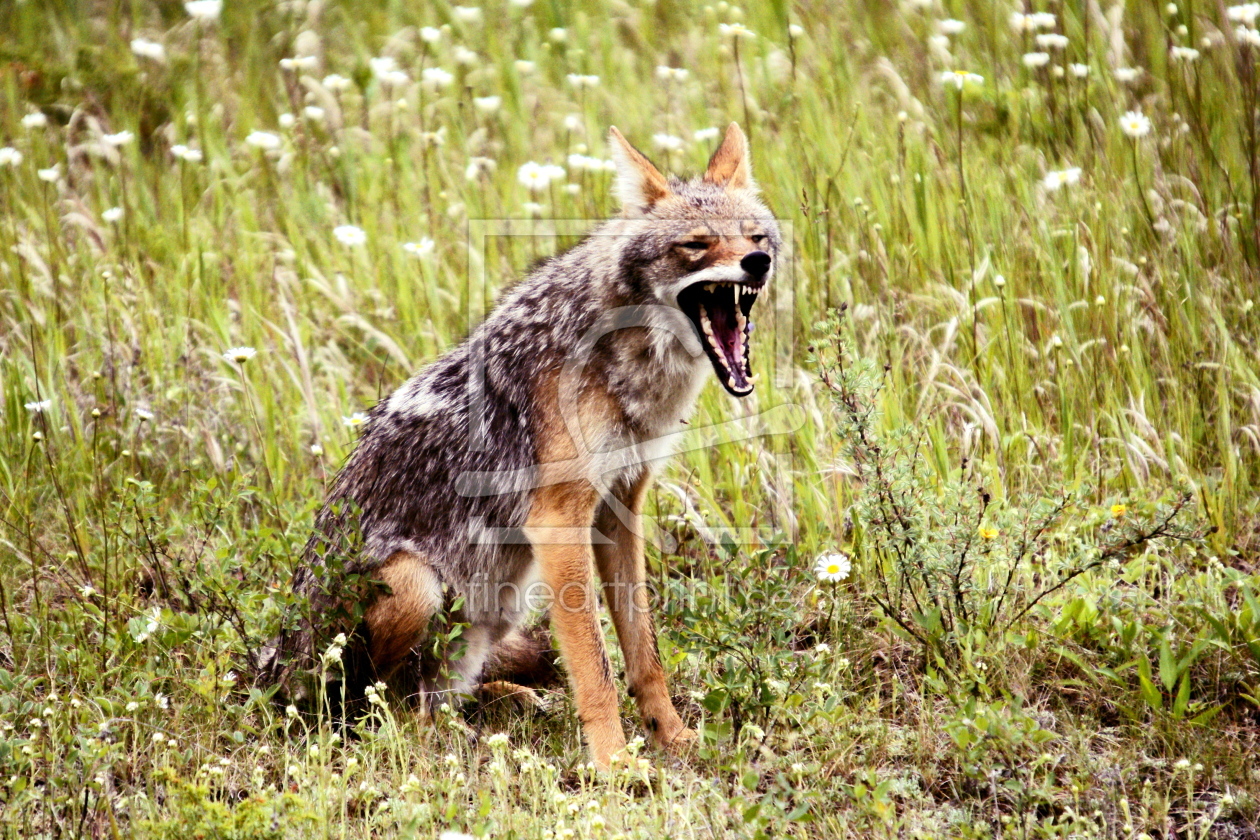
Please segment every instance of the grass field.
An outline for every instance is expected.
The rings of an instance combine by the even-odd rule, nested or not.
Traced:
[[[761,4],[494,0],[484,6],[332,0],[154,2],[25,0],[0,6],[0,837],[186,838],[431,837],[959,837],[1245,838],[1260,834],[1260,493],[1260,232],[1260,6],[1204,2],[877,0]],[[326,485],[354,443],[356,415],[459,340],[484,300],[573,237],[509,236],[470,250],[470,230],[503,230],[503,220],[599,220],[614,212],[605,133],[613,123],[668,171],[698,172],[730,120],[747,130],[763,195],[791,232],[791,269],[781,274],[774,337],[758,334],[755,363],[767,376],[748,402],[706,385],[697,427],[784,405],[804,419],[795,431],[703,447],[676,457],[650,499],[658,537],[648,562],[676,594],[659,609],[661,648],[678,704],[703,740],[683,759],[644,751],[608,777],[588,770],[572,705],[558,687],[547,713],[496,703],[423,721],[392,697],[349,735],[322,717],[289,716],[252,682],[252,656],[280,621],[288,580]],[[816,575],[816,558],[844,552],[853,569],[833,582]],[[519,176],[530,161],[565,170],[539,190]]]

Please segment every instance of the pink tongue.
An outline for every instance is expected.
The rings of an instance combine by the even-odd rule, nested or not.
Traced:
[[[738,388],[746,387],[748,383],[744,371],[742,339],[738,326],[734,319],[733,312],[722,306],[717,306],[709,314],[714,337],[729,367],[732,384]]]

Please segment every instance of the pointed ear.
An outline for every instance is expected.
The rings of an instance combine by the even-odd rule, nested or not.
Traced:
[[[749,189],[756,190],[757,186],[752,177],[750,157],[746,137],[737,124],[733,122],[728,126],[724,139],[711,158],[703,178],[705,182],[724,187],[728,190]]]
[[[617,172],[616,193],[621,203],[624,214],[629,215],[647,210],[670,194],[667,180],[651,162],[628,142],[615,126],[609,129],[609,141]]]

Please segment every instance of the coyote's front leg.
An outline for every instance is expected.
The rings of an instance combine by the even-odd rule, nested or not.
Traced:
[[[595,557],[626,664],[629,691],[636,700],[654,746],[675,750],[695,740],[695,732],[686,728],[671,701],[658,649],[658,644],[650,607],[646,576],[641,511],[651,472],[645,468],[628,492],[601,503],[596,514],[596,531],[612,542],[603,544],[596,536]]]
[[[592,760],[601,768],[609,768],[613,756],[625,746],[612,674],[597,613],[599,600],[594,584],[591,563],[590,533],[597,496],[589,485],[573,483],[546,486],[536,491],[531,507],[525,532],[534,549],[544,582],[552,591],[551,618],[553,632],[558,642]]]

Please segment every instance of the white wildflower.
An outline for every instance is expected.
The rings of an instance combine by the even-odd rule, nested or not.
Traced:
[[[1114,69],[1114,76],[1117,81],[1126,84],[1133,82],[1142,74],[1142,68],[1131,68],[1123,67]]]
[[[362,412],[356,412],[347,417],[343,416],[342,421],[344,426],[351,428],[355,428],[360,426],[367,422],[368,416]]]
[[[425,68],[422,72],[422,79],[425,83],[437,88],[442,88],[451,84],[454,79],[454,75],[448,71],[440,67]]]
[[[47,116],[41,111],[35,111],[22,117],[21,122],[24,128],[30,129],[47,127]]]
[[[123,215],[123,211],[121,207],[116,206],[105,210],[101,213],[101,217],[105,222],[114,223],[120,220]]]
[[[1043,67],[1049,63],[1050,59],[1049,53],[1043,52],[1033,52],[1022,55],[1022,61],[1025,66],[1031,68],[1036,68]]]
[[[983,83],[983,77],[977,74],[961,70],[949,70],[941,73],[939,78],[942,84],[949,85],[954,85],[958,90],[962,90],[966,85],[977,85]]]
[[[1122,130],[1128,137],[1136,139],[1145,136],[1150,132],[1151,126],[1150,120],[1143,114],[1139,111],[1128,111],[1120,119],[1120,126]]]
[[[1199,50],[1192,48],[1177,46],[1173,46],[1170,50],[1170,57],[1174,60],[1189,62],[1197,60],[1200,56]]]
[[[323,121],[325,117],[325,110],[319,106],[310,105],[303,108],[303,115],[308,119],[317,122]]]
[[[241,364],[248,361],[254,357],[257,352],[255,348],[247,346],[238,346],[229,349],[222,353],[222,358],[226,361]]]
[[[596,75],[568,74],[566,78],[569,83],[574,87],[579,89],[596,87],[600,81],[600,77]]]
[[[470,159],[465,171],[465,178],[469,181],[473,181],[477,179],[484,173],[493,173],[497,167],[497,162],[490,158],[479,156],[475,156]]]
[[[742,24],[737,22],[729,24],[719,24],[719,32],[722,36],[737,39],[749,39],[755,37],[754,33]]]
[[[403,244],[403,250],[409,254],[422,259],[432,256],[435,251],[435,242],[432,238],[424,237],[415,242],[407,242]]]
[[[653,145],[657,148],[667,152],[672,152],[682,149],[685,145],[685,141],[679,137],[665,133],[657,133],[652,136]]]
[[[682,81],[686,80],[689,74],[689,70],[682,68],[673,68],[663,65],[656,66],[655,74],[658,79],[664,81]]]
[[[246,143],[260,149],[265,151],[278,149],[281,144],[281,140],[280,136],[274,133],[265,131],[255,130],[250,132],[245,139]]]
[[[500,96],[493,96],[477,97],[473,97],[473,104],[476,109],[483,113],[493,113],[499,110],[502,101]]]
[[[288,129],[293,127],[296,123],[296,119],[293,114],[285,112],[279,115],[278,118],[278,123],[281,128]]]
[[[964,31],[966,24],[962,21],[954,19],[944,19],[937,22],[937,28],[940,33],[947,35],[955,35]]]
[[[349,89],[352,85],[352,81],[348,78],[338,74],[331,74],[324,77],[322,83],[325,88],[332,92],[343,92]]]
[[[1088,65],[1079,63],[1073,63],[1069,65],[1069,70],[1074,77],[1079,78],[1084,78],[1088,76],[1090,69]]]
[[[1052,29],[1056,24],[1056,16],[1051,13],[1035,13],[1025,14],[1017,11],[1011,13],[1009,19],[1012,29],[1019,33],[1032,32],[1041,29]]]
[[[279,61],[279,66],[283,69],[293,71],[313,71],[318,68],[319,62],[317,56],[297,56],[289,58],[284,58]]]
[[[846,579],[851,571],[851,561],[847,554],[841,553],[822,554],[817,560],[814,571],[819,580],[825,582],[837,582]]]
[[[132,52],[139,57],[146,58],[160,62],[164,61],[166,56],[165,49],[161,43],[143,38],[135,38],[130,41],[130,47]]]
[[[693,139],[697,142],[707,142],[715,139],[720,136],[720,129],[712,126],[707,128],[699,129],[693,132]]]
[[[453,16],[457,21],[465,23],[476,23],[481,21],[483,16],[482,9],[478,7],[455,6],[452,10]]]
[[[465,66],[472,66],[480,63],[480,57],[475,51],[461,45],[456,45],[452,51],[452,55],[456,63]]]
[[[37,170],[37,177],[46,182],[56,182],[60,176],[60,164],[55,164],[51,167]]]
[[[1069,40],[1066,36],[1056,33],[1045,33],[1036,35],[1035,41],[1038,46],[1044,49],[1064,49],[1069,45]]]
[[[536,68],[536,63],[528,60],[519,59],[514,61],[514,69],[521,75],[529,75],[535,72]]]
[[[1048,191],[1056,191],[1064,186],[1074,185],[1079,182],[1081,171],[1080,167],[1072,167],[1067,169],[1059,171],[1051,171],[1047,173],[1042,182],[1043,187]]]
[[[367,236],[363,229],[354,225],[345,224],[334,227],[333,235],[341,244],[352,247],[363,246],[367,241]]]
[[[25,409],[35,414],[41,414],[51,408],[52,402],[51,398],[38,401],[28,402],[23,405]]]
[[[435,43],[441,39],[442,35],[442,31],[438,28],[430,26],[426,26],[421,28],[419,33],[422,41],[426,43]]]
[[[0,150],[0,166],[17,166],[23,159],[22,153],[13,147],[2,147]]]
[[[1226,10],[1228,20],[1237,23],[1242,23],[1248,25],[1254,25],[1260,16],[1260,3],[1252,2],[1228,7]]]
[[[125,130],[116,133],[103,135],[102,139],[106,144],[116,147],[120,147],[129,143],[135,139],[135,135],[129,131]]]
[[[200,21],[216,21],[221,15],[223,4],[223,0],[190,0],[184,4],[186,12],[193,18]]]
[[[539,164],[532,161],[524,164],[518,169],[518,181],[532,192],[537,192],[547,188],[552,182],[565,176],[564,168],[551,164]]]

